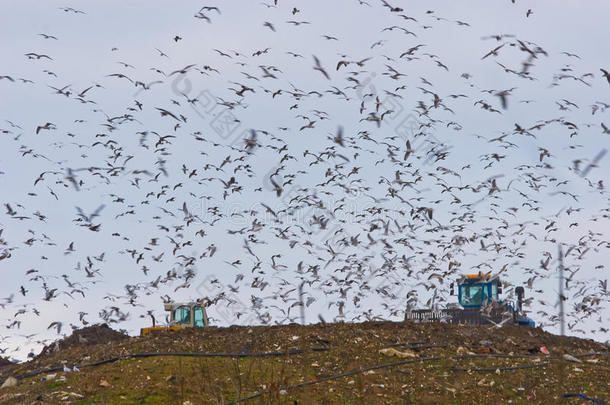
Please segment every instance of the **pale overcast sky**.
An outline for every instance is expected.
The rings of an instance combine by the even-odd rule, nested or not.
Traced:
[[[285,1],[271,2],[91,2],[75,3],[6,1],[0,19],[0,183],[3,207],[0,216],[2,348],[7,356],[22,359],[44,339],[55,339],[77,327],[106,320],[133,333],[150,323],[148,309],[163,319],[163,295],[178,300],[221,298],[208,312],[215,325],[299,322],[297,286],[305,280],[306,321],[401,319],[409,298],[414,306],[425,307],[435,291],[438,305],[453,301],[447,286],[461,274],[480,271],[502,272],[509,298],[515,285],[525,285],[529,316],[546,329],[557,333],[558,243],[568,250],[566,304],[568,333],[608,340],[608,293],[606,289],[609,236],[607,181],[608,170],[610,81],[600,69],[610,70],[605,44],[610,42],[607,20],[610,6],[606,1],[392,2],[389,8],[379,1]],[[64,323],[60,335],[46,327],[56,320]],[[256,145],[246,143],[256,129]],[[283,188],[279,197],[271,180]],[[101,207],[97,217],[84,219]]]

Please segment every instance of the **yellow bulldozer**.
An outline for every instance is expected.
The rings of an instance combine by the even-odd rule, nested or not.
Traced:
[[[140,332],[140,336],[145,336],[151,333],[159,331],[175,331],[187,328],[199,328],[208,327],[209,323],[206,311],[206,305],[201,301],[184,303],[170,302],[164,304],[164,309],[169,312],[169,325],[163,326],[157,326],[154,316],[150,313],[153,325],[150,327],[141,328]]]

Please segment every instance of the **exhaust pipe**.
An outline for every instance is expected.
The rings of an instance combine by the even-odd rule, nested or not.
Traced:
[[[517,307],[518,311],[521,315],[522,311],[523,313],[522,309],[524,294],[524,288],[521,286],[519,286],[515,288],[515,292],[517,296]]]

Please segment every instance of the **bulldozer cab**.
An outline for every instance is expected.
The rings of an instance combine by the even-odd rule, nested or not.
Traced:
[[[205,327],[209,326],[207,315],[205,310],[205,306],[198,302],[184,303],[172,303],[165,303],[165,310],[170,312],[170,325],[174,325],[184,327]]]
[[[140,335],[145,336],[151,333],[166,331],[178,331],[185,328],[199,328],[208,327],[209,323],[206,311],[206,305],[202,299],[200,301],[184,303],[169,302],[164,304],[164,309],[169,312],[169,325],[163,326],[159,326],[155,325],[155,318],[149,313],[151,315],[153,323],[151,327],[140,328]]]
[[[499,295],[501,292],[501,283],[498,276],[491,277],[489,274],[482,274],[480,273],[476,275],[467,275],[458,280],[458,300],[460,305],[464,308],[479,308],[493,301],[499,301]]]

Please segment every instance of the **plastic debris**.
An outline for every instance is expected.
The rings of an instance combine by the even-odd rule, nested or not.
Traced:
[[[394,348],[386,348],[378,350],[380,351],[378,352],[387,356],[396,356],[400,358],[414,358],[419,357],[414,352],[410,351],[400,351]]]
[[[549,355],[550,353],[548,349],[544,346],[541,346],[539,350],[540,350],[540,352],[546,355]]]
[[[583,363],[581,362],[583,361],[571,355],[566,353],[561,357],[566,360],[579,363]]]
[[[592,402],[593,404],[598,405],[603,405],[607,404],[603,400],[592,398],[580,393],[568,393],[563,395],[563,398],[567,398],[576,397],[584,399]]]
[[[461,346],[459,346],[456,351],[457,355],[463,355],[467,354],[470,355],[474,355],[475,353],[466,349],[465,347]]]
[[[99,386],[106,387],[110,386],[110,383],[105,380],[101,380],[99,384]]]
[[[484,378],[480,380],[477,383],[478,386],[487,387],[491,387],[496,384],[494,380],[488,380]]]
[[[9,376],[4,382],[0,388],[4,388],[16,386],[18,382],[19,381],[15,378],[11,376]]]

